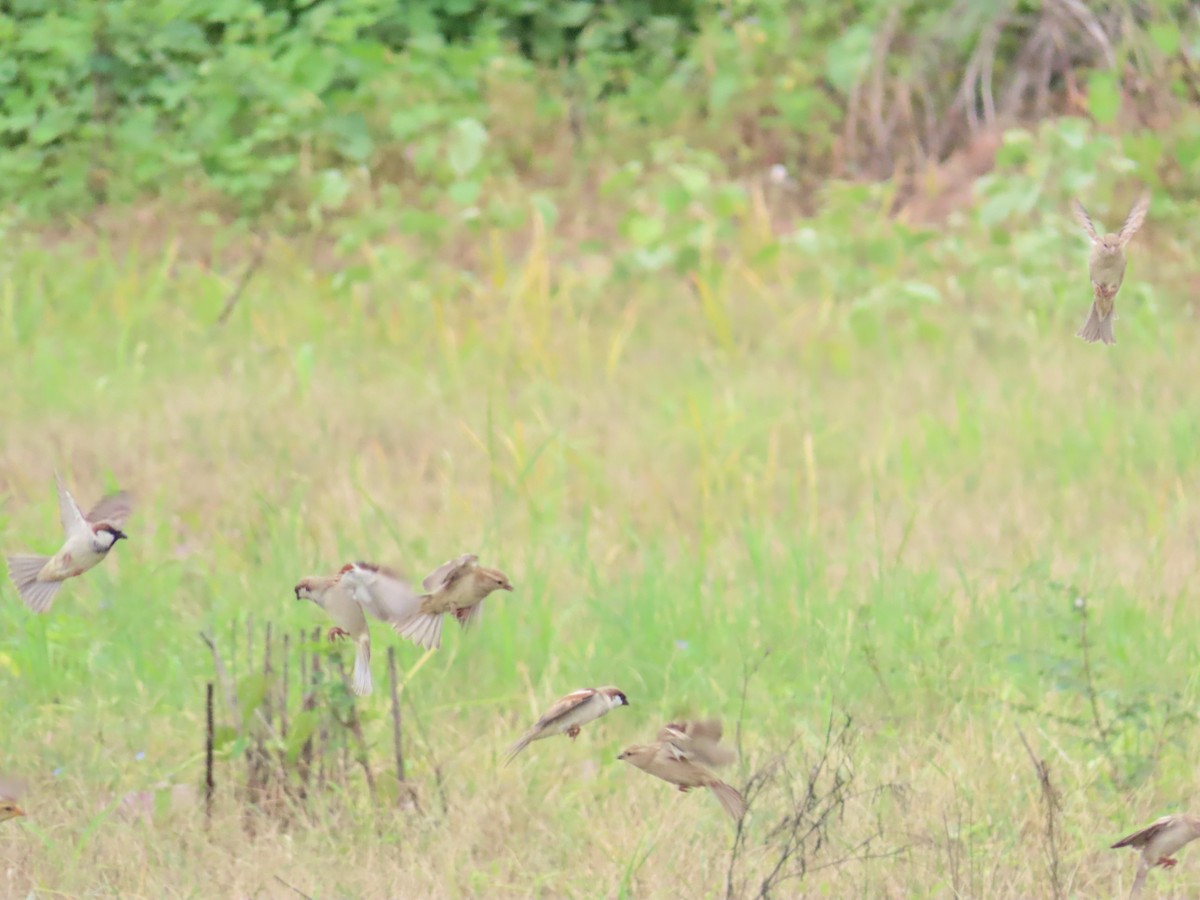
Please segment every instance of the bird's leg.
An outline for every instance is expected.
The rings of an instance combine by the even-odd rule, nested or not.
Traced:
[[[350,637],[349,632],[339,627],[336,626],[329,629],[327,636],[328,641],[332,642],[339,638]]]
[[[1167,869],[1172,868],[1178,864],[1178,860],[1173,858],[1163,856],[1158,859],[1156,865]]]
[[[573,725],[565,732],[568,737],[573,741],[577,738],[581,730],[580,725]]]

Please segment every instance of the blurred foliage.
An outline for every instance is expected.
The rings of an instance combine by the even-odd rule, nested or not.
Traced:
[[[1118,120],[1126,96],[1194,104],[1200,93],[1200,17],[1186,0],[1089,4],[1082,12],[1064,1],[850,0],[828,5],[778,0],[585,0],[548,4],[524,0],[316,0],[9,0],[0,11],[0,198],[35,213],[80,209],[91,203],[184,192],[221,196],[240,214],[285,207],[318,221],[367,188],[412,178],[472,217],[490,215],[480,204],[486,175],[545,166],[537,139],[569,125],[621,162],[646,163],[633,150],[671,137],[733,168],[783,162],[796,171],[889,177],[910,157],[942,159],[973,129],[1007,117],[1054,112],[1049,99],[1086,88],[1089,115],[1102,125]],[[672,196],[699,191],[701,167],[687,161]],[[634,218],[625,226],[653,262],[656,237]],[[431,203],[415,202],[408,226],[417,232]],[[1200,144],[1193,133],[1184,149],[1193,160]]]

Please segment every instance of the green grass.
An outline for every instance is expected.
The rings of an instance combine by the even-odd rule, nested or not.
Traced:
[[[203,258],[227,259],[231,231],[202,236],[167,218],[154,241],[12,238],[0,258],[0,352],[5,409],[0,434],[0,542],[5,550],[51,551],[60,539],[51,470],[60,466],[83,505],[117,484],[137,491],[141,503],[112,559],[63,590],[48,617],[34,617],[6,584],[0,595],[0,768],[29,779],[28,819],[0,828],[0,894],[7,896],[289,896],[276,874],[312,897],[723,897],[731,827],[711,797],[679,794],[614,759],[674,715],[720,715],[731,733],[741,707],[744,668],[771,652],[748,685],[737,783],[795,738],[798,771],[818,752],[830,712],[853,716],[855,786],[903,785],[902,794],[853,800],[797,892],[806,896],[1049,897],[1037,779],[1017,733],[1025,732],[1061,792],[1061,878],[1075,897],[1125,890],[1134,858],[1104,849],[1124,832],[1193,801],[1200,614],[1192,601],[1200,524],[1195,289],[1195,208],[1159,200],[1133,247],[1114,348],[1084,345],[1072,336],[1087,311],[1086,249],[1057,194],[1046,193],[1032,214],[985,227],[969,216],[938,231],[909,229],[878,217],[870,193],[833,187],[820,217],[773,230],[747,206],[701,243],[697,283],[666,269],[641,273],[616,239],[590,253],[552,227],[472,236],[472,266],[381,239],[348,279],[301,241],[276,240],[226,327],[212,326],[238,269],[218,278]],[[407,732],[410,769],[428,818],[332,796],[308,825],[243,836],[234,788],[246,770],[240,758],[219,760],[216,829],[206,836],[199,807],[187,801],[149,825],[114,813],[112,799],[160,783],[198,786],[202,773],[203,693],[213,662],[196,633],[242,634],[247,617],[293,633],[326,621],[291,595],[296,579],[366,556],[419,576],[465,550],[509,573],[517,592],[491,598],[478,631],[455,630],[406,687],[425,733]],[[502,750],[551,701],[571,688],[618,683],[632,701],[578,738],[535,744],[509,769],[499,767]],[[385,692],[361,703],[375,768],[386,773],[391,751]],[[404,669],[422,654],[374,623],[376,684],[385,684],[384,647],[394,643]],[[1079,594],[1087,595],[1091,683],[1106,736],[1098,741],[1080,644]],[[1200,889],[1200,871],[1186,864],[1151,881],[1184,893]],[[828,866],[879,824],[873,859]],[[436,766],[446,775],[447,812],[437,804]]]

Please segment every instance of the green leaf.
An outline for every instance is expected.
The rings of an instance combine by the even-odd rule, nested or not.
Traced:
[[[321,712],[315,708],[302,711],[292,720],[286,742],[286,755],[289,762],[295,762],[302,751],[305,743],[315,732],[321,721]]]
[[[1149,37],[1162,53],[1167,56],[1172,56],[1177,53],[1181,43],[1180,29],[1173,23],[1159,21],[1150,25],[1148,29]]]
[[[447,193],[451,200],[459,206],[470,206],[475,204],[481,192],[481,186],[479,181],[459,181],[454,183],[448,188]]]
[[[859,79],[866,70],[873,57],[874,30],[869,26],[859,23],[848,27],[828,48],[825,69],[826,77],[841,93],[848,96]]]

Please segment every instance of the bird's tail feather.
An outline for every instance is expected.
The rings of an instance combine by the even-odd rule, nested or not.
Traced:
[[[735,822],[740,821],[747,808],[745,801],[739,792],[731,786],[721,781],[713,780],[708,786],[726,811]]]
[[[1102,342],[1108,345],[1112,345],[1116,343],[1114,335],[1112,322],[1115,316],[1111,310],[1108,315],[1102,315],[1097,306],[1097,301],[1094,301],[1089,314],[1085,322],[1075,334],[1088,343]]]
[[[522,736],[517,742],[512,745],[506,753],[505,765],[509,765],[517,755],[531,743],[533,736],[535,732],[531,731]]]
[[[370,665],[370,648],[369,635],[365,635],[358,640],[353,677],[353,690],[356,695],[363,696],[371,694],[373,689]]]
[[[426,649],[436,649],[440,647],[443,615],[439,613],[419,613],[395,627],[398,633]]]
[[[7,561],[10,577],[22,600],[29,608],[38,613],[44,613],[48,611],[54,598],[62,583],[61,581],[39,581],[37,576],[49,560],[49,557],[34,555],[18,555],[8,557]]]

